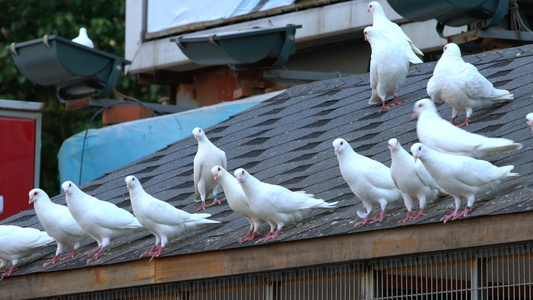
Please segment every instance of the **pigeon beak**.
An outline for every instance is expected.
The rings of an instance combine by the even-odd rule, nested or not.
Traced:
[[[337,155],[339,150],[339,148],[335,148],[335,155]]]
[[[416,162],[418,158],[418,155],[414,155],[413,158],[414,156],[414,161]]]
[[[417,116],[418,115],[417,111],[413,111],[411,115],[412,118],[413,116],[413,118]]]
[[[213,175],[215,180],[217,180],[218,174],[219,173],[216,173]]]
[[[129,188],[131,184],[131,182],[127,182],[127,187]]]
[[[30,196],[29,201],[28,203],[31,204],[33,203],[33,200]]]
[[[236,178],[239,184],[241,183],[241,181],[242,177],[237,177],[239,178]]]

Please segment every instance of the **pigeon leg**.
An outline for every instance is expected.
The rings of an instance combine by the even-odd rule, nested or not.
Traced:
[[[398,105],[407,101],[408,100],[399,101],[396,95],[394,95],[394,101],[393,103],[389,105],[389,107],[393,106]]]
[[[405,222],[411,219],[412,219],[411,213],[412,212],[408,211],[407,216],[403,219],[397,222],[400,223]]]
[[[69,255],[61,259],[62,260],[66,260],[66,259],[74,257],[77,253],[78,255],[77,249],[74,249]]]
[[[55,263],[55,262],[59,261],[57,254],[52,260],[43,264],[43,267],[45,267]]]
[[[423,213],[423,209],[421,207],[420,210],[418,214],[416,216],[412,217],[413,220],[417,219],[422,216],[427,216]]]
[[[210,206],[208,206],[205,204],[205,200],[202,200],[202,204],[201,205],[197,210],[197,211],[201,210],[205,210],[205,209]]]
[[[155,257],[159,257],[159,256],[162,252],[166,250],[167,249],[160,246],[158,250],[154,252],[151,258],[150,259],[151,262]]]
[[[4,273],[0,279],[0,281],[4,279],[3,278],[7,276],[12,274],[13,272],[17,270],[15,267],[15,265],[12,265],[10,269],[8,271]]]
[[[466,207],[463,211],[453,217],[453,221],[454,220],[467,215],[468,213],[472,211],[472,209],[468,207]]]
[[[446,216],[441,218],[440,221],[443,221],[445,223],[451,218],[452,218],[456,215],[457,209],[454,209],[452,213]]]
[[[468,117],[466,117],[464,122],[460,124],[456,125],[459,127],[461,127],[468,126],[468,125],[470,122],[470,118]]]
[[[89,263],[95,260],[96,260],[102,256],[104,256],[105,255],[103,247],[93,256],[93,257],[88,260],[87,259],[87,263]]]
[[[365,224],[371,220],[370,215],[370,213],[368,213],[365,218],[366,219],[361,220],[363,221],[357,222],[354,226],[356,227],[360,225],[364,225]]]
[[[153,245],[149,250],[141,254],[140,257],[142,257],[149,254],[153,254],[156,250],[157,249],[157,245]]]
[[[376,218],[372,219],[371,224],[373,223],[380,222],[384,219],[385,216],[390,216],[390,214],[386,214],[384,210],[382,208],[380,215]]]
[[[252,237],[255,232],[251,229],[250,229],[247,234],[247,235],[244,236],[240,238],[239,242],[242,243],[243,243],[252,239]]]
[[[256,241],[256,244],[266,241],[272,238],[273,234],[272,232],[269,232],[266,236]]]
[[[213,196],[214,201],[211,204],[207,205],[206,206],[206,207],[210,207],[216,204],[220,204],[221,203],[225,200],[226,200],[226,198],[218,199],[217,196]]]
[[[389,107],[391,106],[386,106],[384,101],[382,101],[382,106],[378,113],[381,113],[383,110],[391,108]]]
[[[85,253],[88,255],[92,255],[100,251],[101,251],[102,247],[103,246],[98,246],[98,247],[94,249],[87,252]]]

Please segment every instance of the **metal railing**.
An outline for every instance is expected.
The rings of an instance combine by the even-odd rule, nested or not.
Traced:
[[[187,282],[180,282],[122,289],[78,295],[56,297],[52,299],[147,299],[209,300],[214,299],[281,300],[318,299],[322,300],[373,299],[532,299],[533,280],[532,269],[533,243],[530,244],[506,245],[480,249],[471,249],[449,252],[432,253],[413,256],[397,257],[367,261],[359,261],[335,265],[321,266],[210,279]]]

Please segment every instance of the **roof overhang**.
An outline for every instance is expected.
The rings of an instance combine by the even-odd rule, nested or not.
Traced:
[[[374,230],[356,233],[247,247],[158,258],[151,262],[146,259],[138,259],[130,262],[98,266],[89,266],[79,269],[6,277],[2,282],[2,296],[8,299],[37,298],[107,290],[121,288],[201,279],[320,265],[424,253],[532,241],[533,237],[533,229],[530,225],[533,211],[528,212],[468,218],[444,224],[440,223],[397,227],[383,230]]]

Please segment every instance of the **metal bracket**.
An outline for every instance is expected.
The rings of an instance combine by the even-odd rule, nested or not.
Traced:
[[[18,52],[16,51],[15,42],[14,42],[12,43],[11,44],[10,49],[13,54],[13,55],[18,56]]]
[[[45,46],[45,47],[49,49],[50,47],[50,45],[48,41],[48,35],[45,35],[43,38],[43,43]]]
[[[208,38],[210,43],[216,47],[218,47],[219,46],[214,39],[214,38],[216,35],[215,33],[214,35],[210,35]]]

